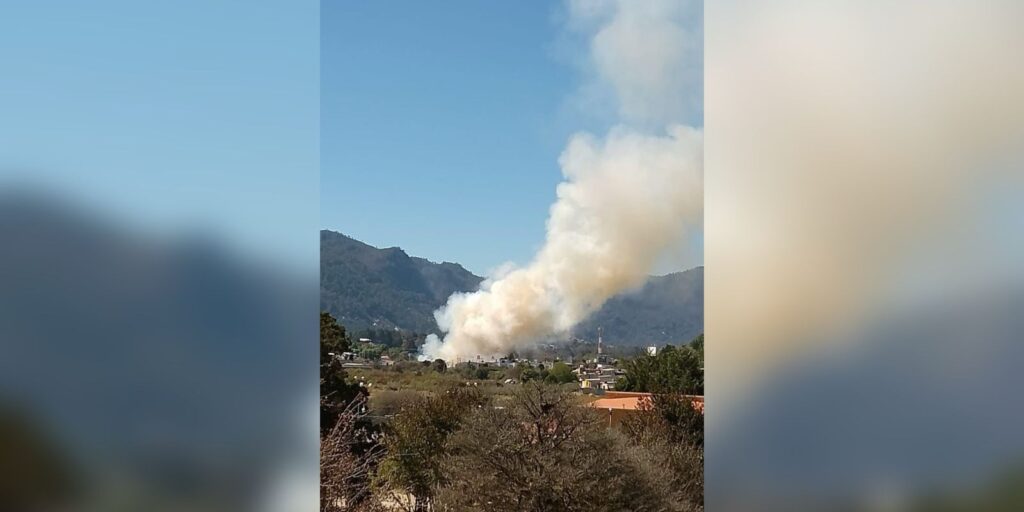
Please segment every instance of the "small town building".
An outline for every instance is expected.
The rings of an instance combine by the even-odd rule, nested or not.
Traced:
[[[607,427],[618,427],[624,419],[651,406],[651,393],[613,391],[607,391],[599,398],[589,403],[588,406],[607,413]],[[704,413],[704,396],[690,395],[694,408]]]

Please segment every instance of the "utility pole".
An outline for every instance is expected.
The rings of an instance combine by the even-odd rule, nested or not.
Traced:
[[[603,327],[598,327],[598,335],[597,348],[597,352],[599,356],[602,355],[602,339]]]

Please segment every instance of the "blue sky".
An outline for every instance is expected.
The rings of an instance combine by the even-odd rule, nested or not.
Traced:
[[[443,10],[428,2],[403,2],[400,9],[392,2],[326,2],[322,10],[321,112],[322,134],[321,225],[380,247],[400,246],[410,253],[437,261],[456,261],[481,274],[508,260],[524,265],[544,240],[544,223],[561,177],[557,160],[570,134],[583,128],[603,133],[606,126],[596,117],[573,112],[570,99],[583,79],[565,56],[573,42],[561,35],[559,4],[542,2],[460,2],[446,3]]]
[[[141,3],[121,0],[53,4],[27,2],[5,5],[0,20],[0,113],[0,185],[21,180],[57,190],[146,231],[206,231],[249,254],[307,268],[316,264],[319,227],[336,229],[378,246],[400,245],[414,255],[460,262],[480,274],[507,260],[525,263],[544,240],[544,222],[560,176],[557,159],[569,135],[584,128],[602,134],[608,125],[598,112],[583,115],[570,104],[582,78],[566,56],[573,43],[562,36],[558,2],[448,2],[443,10],[424,2],[387,2],[298,1]]]
[[[126,224],[156,233],[203,231],[252,257],[304,269],[317,268],[319,215],[317,204],[319,143],[319,63],[318,2],[282,0],[210,2],[199,0],[148,2],[101,0],[86,2],[7,2],[0,13],[0,108],[5,122],[0,123],[0,185],[23,181],[58,192]]]
[[[321,214],[323,227],[338,230],[379,247],[399,245],[413,254],[436,260],[458,261],[479,274],[507,260],[525,261],[543,241],[544,222],[560,176],[556,160],[571,129],[558,116],[567,92],[573,89],[572,71],[553,58],[553,37],[557,30],[552,4],[537,2],[456,2],[441,10],[425,2],[405,2],[401,10],[382,2],[326,2],[322,10],[322,141]]]

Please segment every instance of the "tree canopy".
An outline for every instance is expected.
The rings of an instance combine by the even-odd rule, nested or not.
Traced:
[[[572,369],[564,362],[555,362],[549,371],[545,380],[552,383],[569,383],[577,380],[576,375],[572,373]]]
[[[325,312],[321,312],[320,321],[320,425],[321,433],[328,432],[334,427],[342,413],[353,399],[366,391],[354,383],[350,383],[344,370],[340,357],[331,356],[348,350],[350,343],[344,327],[339,324],[331,315]]]
[[[351,343],[344,327],[340,325],[332,315],[323,311],[320,314],[320,363],[323,364],[329,359],[329,353],[339,354],[350,350]]]
[[[699,335],[689,345],[677,348],[671,345],[666,346],[654,356],[644,355],[627,361],[624,366],[625,376],[616,383],[616,390],[661,393],[681,393],[699,395],[704,395],[703,362],[703,335]]]
[[[444,359],[437,358],[433,361],[432,366],[435,371],[439,373],[445,373],[447,369],[447,364]]]
[[[378,474],[379,484],[390,488],[403,490],[412,494],[421,502],[431,500],[436,487],[447,482],[446,474],[441,466],[448,437],[458,430],[467,414],[484,399],[476,392],[462,388],[453,388],[435,396],[423,397],[403,407],[386,430],[386,441],[387,453],[381,463]]]
[[[505,407],[483,407],[472,411],[461,429],[449,440],[449,452],[442,467],[449,477],[436,495],[441,509],[456,511],[485,510],[503,512],[581,511],[666,510],[663,493],[658,492],[654,484],[657,480],[641,467],[627,450],[620,449],[615,436],[592,410],[580,406],[576,397],[555,386],[532,383],[523,386]]]

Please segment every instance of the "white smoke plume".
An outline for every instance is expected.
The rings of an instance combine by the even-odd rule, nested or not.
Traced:
[[[1024,118],[1023,4],[1010,0],[922,3],[909,0],[887,1],[883,10],[867,2],[804,2],[793,0],[763,3],[728,0],[708,4],[707,20],[709,137],[705,155],[711,172],[706,180],[706,335],[715,341],[707,351],[709,365],[730,370],[707,373],[719,407],[762,389],[756,380],[785,371],[800,356],[832,352],[822,340],[857,340],[855,329],[887,310],[904,290],[903,281],[933,266],[935,275],[917,279],[937,287],[957,276],[976,283],[997,267],[991,256],[999,253],[976,239],[994,191],[1020,190],[1020,160]],[[999,239],[1020,240],[1018,228],[999,235]]]
[[[568,3],[568,27],[572,33],[582,33],[587,40],[586,57],[583,67],[588,79],[578,94],[582,108],[599,110],[614,107],[619,120],[632,125],[658,129],[670,124],[688,120],[703,111],[703,2],[682,0],[651,0],[639,1],[617,0],[573,0]]]
[[[642,284],[662,253],[679,243],[689,229],[700,224],[703,208],[703,131],[674,122],[693,113],[692,92],[679,87],[695,73],[692,54],[702,35],[682,25],[692,5],[684,2],[573,2],[569,4],[570,26],[588,33],[588,55],[596,78],[615,92],[620,121],[603,139],[584,133],[574,135],[559,160],[565,181],[558,186],[556,202],[551,206],[545,243],[527,267],[508,270],[487,280],[478,292],[454,294],[435,315],[445,339],[432,335],[423,348],[423,357],[449,360],[505,354],[567,331],[595,311],[612,296]],[[644,130],[657,125],[655,134]]]

